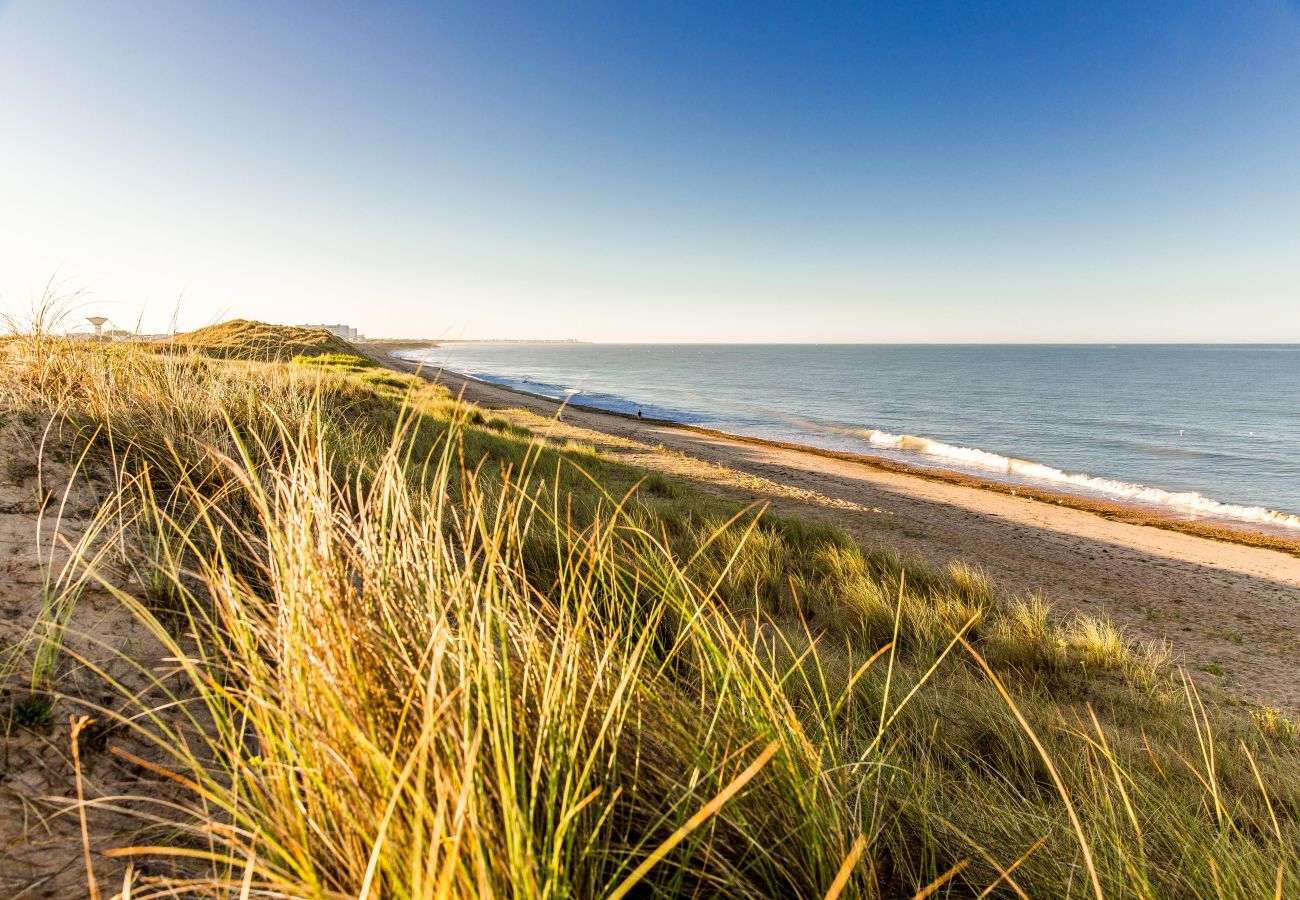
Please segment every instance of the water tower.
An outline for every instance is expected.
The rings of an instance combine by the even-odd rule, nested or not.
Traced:
[[[108,321],[107,317],[99,316],[92,316],[87,317],[87,321],[91,323],[95,330],[96,340],[102,340],[102,333],[103,325]]]

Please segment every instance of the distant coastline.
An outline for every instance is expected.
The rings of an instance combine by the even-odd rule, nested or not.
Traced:
[[[577,394],[562,402],[548,395],[439,366],[425,366],[395,354],[412,348],[385,345],[389,360],[411,368],[422,368],[427,373],[435,372],[504,392],[601,416],[608,416],[656,427],[666,427],[707,437],[716,437],[753,446],[794,451],[817,457],[855,463],[881,471],[981,490],[1091,513],[1109,520],[1158,528],[1229,543],[1271,549],[1300,558],[1300,537],[1293,537],[1283,531],[1240,521],[1227,521],[1206,517],[1188,518],[1165,512],[1154,506],[1005,481],[934,465],[902,462],[879,455],[824,448],[808,444],[734,433],[664,418],[643,416],[582,402]]]

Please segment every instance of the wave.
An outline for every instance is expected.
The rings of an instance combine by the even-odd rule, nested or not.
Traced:
[[[873,448],[886,451],[902,451],[953,463],[960,467],[1039,484],[1063,486],[1091,495],[1165,510],[1191,518],[1205,518],[1300,531],[1300,516],[1263,507],[1224,503],[1194,491],[1175,491],[1082,473],[1069,472],[1043,463],[1007,456],[981,449],[954,445],[934,438],[811,421],[803,418],[744,404],[731,404],[761,415],[746,422],[747,428],[720,421],[715,417],[647,404],[643,405],[618,395],[537,380],[529,376],[467,370],[463,368],[459,371],[476,379],[559,401],[579,403],[583,406],[628,414],[643,410],[648,416],[689,424],[703,424],[762,437],[773,437],[769,427],[779,421],[796,427],[807,437],[809,432],[836,434],[865,441]],[[398,356],[437,365],[426,351]]]
[[[1006,456],[976,448],[964,447],[925,437],[904,434],[900,435],[873,429],[834,428],[830,430],[863,438],[872,446],[880,449],[901,450],[955,462],[974,468],[1004,473],[1031,481],[1068,485],[1088,492],[1149,506],[1162,507],[1197,516],[1300,530],[1300,516],[1257,506],[1247,506],[1222,502],[1193,491],[1175,491],[1080,473],[1068,472],[1046,464]]]

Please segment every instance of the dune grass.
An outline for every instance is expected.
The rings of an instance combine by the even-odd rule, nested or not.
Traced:
[[[359,358],[353,345],[322,328],[274,325],[241,319],[236,319],[180,334],[164,345],[185,352],[195,352],[210,356],[251,360],[287,360],[294,357],[305,358],[326,356]]]
[[[1042,598],[1004,598],[969,565],[937,571],[824,526],[724,503],[683,483],[611,462],[587,446],[554,446],[418,380],[348,364],[255,362],[18,340],[9,342],[4,403],[39,418],[85,467],[112,473],[115,533],[80,549],[78,579],[99,579],[167,648],[176,671],[156,680],[157,701],[109,714],[156,750],[157,760],[134,760],[157,781],[147,846],[121,848],[113,860],[167,860],[148,895],[481,897],[1284,897],[1300,892],[1300,750],[1291,721],[1205,697],[1168,663],[1167,649],[1135,642],[1103,620],[1057,621]],[[134,568],[145,591],[124,590],[113,569]]]

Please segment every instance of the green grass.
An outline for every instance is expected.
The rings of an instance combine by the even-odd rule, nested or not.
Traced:
[[[19,698],[13,702],[8,719],[11,724],[18,727],[33,728],[42,727],[50,724],[54,718],[54,701],[52,697],[35,694],[28,694]]]
[[[349,353],[329,353],[309,356],[300,355],[293,357],[292,362],[297,365],[325,367],[354,372],[377,368],[377,364],[372,359]],[[392,377],[385,373],[375,372],[375,376]]]
[[[1044,599],[1004,597],[971,564],[935,569],[817,523],[773,516],[701,493],[689,484],[624,466],[577,442],[554,447],[427,384],[376,370],[75,349],[50,340],[10,342],[5,404],[46,417],[55,438],[113,477],[117,531],[74,557],[132,610],[175,661],[155,689],[170,700],[127,703],[116,719],[165,757],[170,804],[144,805],[154,829],[144,856],[170,857],[182,870],[176,893],[237,895],[246,882],[263,896],[823,897],[837,884],[844,897],[953,896],[1266,897],[1300,891],[1300,750],[1288,717],[1217,702],[1169,667],[1166,648],[1139,643],[1101,619],[1057,619]],[[135,596],[106,575],[113,565],[135,567],[149,596]],[[120,559],[94,555],[103,543],[120,548]]]

